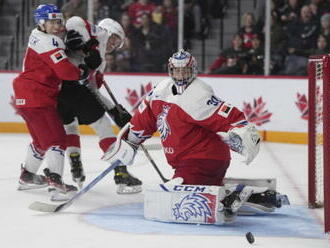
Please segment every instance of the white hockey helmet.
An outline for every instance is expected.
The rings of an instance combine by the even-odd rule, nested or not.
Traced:
[[[178,94],[182,94],[192,81],[196,78],[197,74],[197,63],[194,57],[188,52],[182,49],[175,53],[169,58],[168,67],[169,76],[173,79]]]
[[[123,46],[125,39],[125,33],[121,25],[116,21],[110,18],[105,18],[98,23],[98,26],[107,31],[110,39],[112,35],[117,35],[120,39],[120,44],[115,48],[120,48]]]

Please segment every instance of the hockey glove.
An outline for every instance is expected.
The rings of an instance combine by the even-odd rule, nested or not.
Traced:
[[[95,49],[99,44],[98,40],[94,39],[96,38],[92,38],[86,42],[83,47],[84,48],[82,48],[85,54],[89,54],[87,53],[92,49],[94,49],[95,51]]]
[[[125,126],[130,120],[132,116],[130,114],[121,104],[117,105],[113,108],[109,110],[109,112],[111,116],[111,118],[115,121],[116,125],[120,127],[121,128]]]
[[[91,69],[94,70],[100,66],[102,62],[102,59],[98,50],[92,49],[87,53],[87,55],[84,59],[85,64]]]
[[[79,80],[78,79],[79,84],[83,85],[87,85],[88,83],[89,74],[89,70],[88,66],[84,64],[81,64],[78,66],[81,72]]]
[[[78,32],[74,30],[69,30],[66,35],[64,41],[67,48],[67,49],[72,50],[78,50],[83,49],[84,45],[85,47],[85,41],[84,43],[82,35]]]
[[[247,126],[234,128],[230,130],[226,133],[222,133],[220,134],[225,142],[228,144],[231,149],[232,150],[242,155],[247,159],[244,161],[247,165],[251,163],[258,153],[260,148],[260,144],[261,138],[257,130],[253,124],[248,124]]]
[[[118,160],[125,165],[130,165],[133,163],[137,150],[138,146],[124,139],[129,129],[129,123],[122,128],[117,137],[117,139],[115,143],[111,145],[107,151],[103,154],[102,160],[106,161],[110,161],[112,163],[118,161]]]

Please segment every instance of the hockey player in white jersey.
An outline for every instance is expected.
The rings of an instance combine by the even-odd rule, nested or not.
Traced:
[[[78,124],[90,125],[96,132],[99,137],[99,146],[105,152],[116,139],[112,129],[112,124],[109,118],[105,113],[104,107],[96,97],[102,100],[106,105],[117,125],[121,127],[127,123],[130,118],[130,114],[120,106],[120,108],[114,106],[107,98],[100,94],[98,88],[102,86],[103,82],[103,72],[106,65],[105,54],[112,52],[123,46],[125,39],[125,34],[120,24],[109,18],[104,19],[97,25],[93,25],[79,17],[75,16],[67,20],[66,25],[67,33],[65,41],[69,54],[69,58],[74,62],[78,64],[83,61],[88,65],[90,69],[95,70],[95,77],[86,86],[64,81],[59,96],[59,111],[65,126],[67,137],[67,148],[66,153],[70,161],[73,180],[81,186],[85,179],[81,158],[80,141],[78,128]],[[121,194],[130,193],[137,193],[141,191],[141,181],[130,174],[124,164],[116,168],[114,180],[117,185],[117,192]]]
[[[137,113],[132,117],[126,140],[122,140],[122,145],[117,157],[113,157],[114,153],[110,150],[104,155],[104,160],[120,159],[130,161],[126,156],[134,155],[133,150],[146,139],[151,137],[154,132],[159,131],[163,148],[167,161],[175,171],[171,182],[146,192],[145,205],[145,217],[152,219],[167,221],[194,223],[221,223],[231,221],[239,209],[250,199],[261,206],[276,207],[280,206],[278,194],[273,190],[266,187],[255,187],[255,184],[246,185],[237,183],[223,186],[223,180],[230,163],[230,149],[242,155],[245,159],[245,164],[250,164],[258,154],[260,145],[260,137],[254,125],[247,122],[243,113],[237,108],[215,95],[211,87],[197,77],[197,64],[194,57],[183,49],[171,56],[168,66],[170,78],[161,81],[141,104]],[[195,208],[190,207],[196,202]]]

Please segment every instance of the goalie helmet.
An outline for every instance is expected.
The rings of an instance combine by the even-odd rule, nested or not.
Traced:
[[[178,94],[182,94],[192,81],[196,78],[197,74],[197,63],[194,57],[188,52],[181,49],[181,50],[176,53],[175,53],[169,58],[168,69],[170,77],[173,79]]]
[[[62,21],[63,23],[63,15],[60,10],[56,5],[50,4],[42,4],[44,5],[39,5],[35,11],[34,12],[34,20],[37,25],[42,25],[46,22],[44,21],[58,19]]]
[[[116,21],[110,18],[105,18],[98,23],[98,26],[107,31],[110,39],[113,34],[117,35],[120,39],[120,43],[116,46],[116,48],[120,48],[123,46],[125,39],[125,33],[121,25]]]

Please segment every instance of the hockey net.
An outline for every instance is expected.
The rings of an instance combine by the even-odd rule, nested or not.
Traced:
[[[309,103],[308,142],[308,195],[309,207],[314,208],[324,208],[324,217],[325,231],[326,233],[330,232],[330,55],[321,55],[319,56],[311,56],[309,60],[308,70],[309,78]]]

